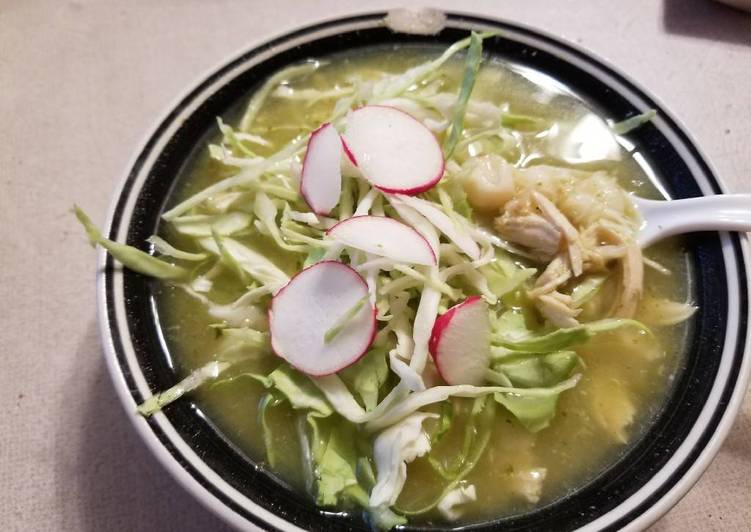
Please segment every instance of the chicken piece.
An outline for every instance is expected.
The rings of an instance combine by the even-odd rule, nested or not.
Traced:
[[[548,220],[534,212],[531,201],[531,197],[528,193],[524,193],[505,204],[503,216],[495,218],[495,226],[500,235],[509,241],[523,246],[531,251],[536,260],[543,262],[548,262],[553,259],[561,245],[562,233]]]
[[[575,242],[580,235],[576,229],[550,199],[536,191],[532,193],[532,197],[545,218],[547,219],[558,228],[569,242]]]
[[[504,423],[503,432],[504,437],[496,440],[494,445],[488,447],[486,463],[493,464],[496,471],[504,471],[498,481],[508,486],[512,493],[521,499],[533,504],[539,501],[542,494],[547,471],[544,467],[540,467],[540,460],[535,450],[536,443],[538,436],[530,432],[518,423]]]
[[[606,271],[608,263],[622,258],[626,252],[623,246],[605,245],[607,246],[595,246],[590,248],[584,247],[582,251],[583,255],[583,268],[585,272]]]
[[[590,391],[594,418],[613,440],[624,444],[628,442],[628,429],[634,420],[636,409],[628,393],[620,382],[614,379],[598,380],[593,379]]]
[[[628,227],[606,220],[602,220],[589,227],[583,235],[584,242],[597,242],[602,244],[593,249],[605,262],[615,259],[621,259],[621,293],[618,300],[612,310],[611,315],[626,318],[632,317],[635,313],[643,292],[643,286],[644,264],[641,249],[628,232]]]
[[[493,154],[470,158],[465,164],[463,169],[465,173],[464,180],[464,186],[469,203],[480,211],[499,211],[514,195],[513,167],[501,157]]]
[[[583,265],[582,254],[579,242],[579,233],[577,230],[560,210],[556,207],[554,203],[541,193],[535,191],[531,193],[533,198],[544,217],[556,227],[563,235],[567,243],[571,265],[571,269],[575,277],[581,275],[583,271]]]
[[[622,260],[622,288],[620,297],[613,311],[613,315],[622,318],[629,318],[633,317],[635,313],[643,292],[643,262],[641,248],[633,241],[626,244],[625,249],[625,254]]]
[[[581,248],[577,241],[573,243],[569,243],[567,247],[569,259],[574,277],[582,275],[584,269],[583,258],[583,253]]]
[[[532,252],[534,258],[545,263],[549,261],[557,254],[561,240],[561,234],[550,222],[538,215],[530,214],[522,216],[509,216],[505,215],[496,219],[495,226],[500,235],[508,241],[523,246]]]
[[[601,246],[598,246],[595,250],[605,262],[618,259],[622,259],[626,255],[626,250],[624,246],[612,245],[605,245]]]
[[[566,328],[578,326],[579,322],[575,319],[582,310],[573,308],[573,302],[570,296],[569,296],[556,291],[538,296],[535,300],[535,305],[545,319],[557,327]]]
[[[443,517],[449,521],[457,521],[463,514],[465,509],[460,506],[477,500],[476,490],[474,485],[460,485],[447,493],[440,501],[436,507]]]
[[[629,227],[612,221],[607,219],[602,219],[587,228],[586,233],[591,234],[598,245],[622,245],[628,240],[632,238],[633,234]]]
[[[687,320],[692,317],[698,308],[689,303],[681,303],[663,298],[647,297],[644,298],[639,307],[639,320],[644,323],[650,326],[672,326]]]
[[[514,472],[514,490],[532,504],[537,504],[541,498],[543,485],[547,472],[547,468],[530,468]]]
[[[533,289],[526,292],[530,298],[534,298],[557,289],[561,285],[567,282],[571,277],[572,273],[568,262],[560,252],[548,265],[544,272],[540,276],[537,280]]]
[[[623,244],[625,237],[621,234],[622,228],[615,226],[606,221],[589,226],[586,230],[580,232],[580,244],[582,248],[584,265],[585,271],[604,270],[609,262],[623,258],[625,254],[625,248]]]

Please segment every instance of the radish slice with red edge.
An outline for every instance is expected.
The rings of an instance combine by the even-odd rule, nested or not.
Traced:
[[[326,123],[311,133],[303,163],[300,185],[300,192],[307,203],[316,214],[323,215],[328,215],[339,202],[342,186],[342,173],[341,169],[343,149],[341,137],[336,130],[330,123]]]
[[[303,270],[295,276],[273,297],[269,310],[269,328],[272,348],[276,354],[304,373],[314,376],[329,375],[349,366],[361,358],[373,342],[377,328],[376,323],[376,310],[367,299],[368,287],[362,277],[350,267],[338,261],[322,261]]]
[[[441,179],[444,171],[444,162],[442,150],[435,136],[419,121],[407,113],[392,107],[376,105],[368,105],[355,110],[348,115],[346,130],[344,134],[346,145],[363,176],[375,187],[385,192],[414,195],[430,189]]]
[[[366,215],[352,217],[340,222],[327,231],[327,236],[343,245],[393,260],[397,262],[422,265],[436,265],[436,257],[431,247],[425,238],[414,229],[399,221],[387,217]]]
[[[491,358],[490,341],[490,325],[487,303],[479,296],[471,296],[461,303],[452,307],[436,319],[429,344],[429,348],[439,374],[448,385],[481,385],[485,380],[485,375],[489,367]]]
[[[341,140],[343,149],[347,159],[350,163],[356,167],[357,167],[357,161],[351,150],[349,148],[345,140],[342,136]]]
[[[343,177],[353,177],[362,178],[362,172],[357,168],[357,164],[355,159],[342,136],[341,138],[344,156],[342,157],[341,164],[341,172]]]

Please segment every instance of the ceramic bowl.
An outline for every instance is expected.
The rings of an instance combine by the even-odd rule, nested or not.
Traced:
[[[108,226],[109,237],[145,249],[144,240],[156,231],[165,202],[193,152],[215,125],[215,119],[253,91],[267,76],[291,63],[362,47],[415,45],[444,46],[466,36],[469,30],[499,30],[503,36],[485,41],[487,53],[528,67],[554,79],[609,116],[620,119],[653,107],[658,110],[658,119],[628,135],[660,188],[671,199],[722,193],[724,187],[685,130],[661,104],[622,73],[586,52],[542,32],[503,21],[449,13],[443,31],[431,36],[396,33],[384,26],[384,13],[373,13],[319,23],[278,37],[238,55],[200,81],[172,106],[141,147],[115,196]],[[686,240],[691,277],[691,297],[700,307],[689,333],[687,349],[668,398],[649,430],[614,464],[565,497],[524,514],[469,525],[462,530],[565,530],[642,529],[660,517],[691,487],[716,454],[740,406],[749,375],[748,326],[747,242],[737,234],[699,233]],[[190,400],[179,401],[148,420],[135,415],[135,406],[154,391],[165,389],[178,380],[162,336],[149,282],[139,275],[115,267],[113,260],[101,253],[98,283],[100,320],[106,359],[117,391],[139,434],[164,466],[186,488],[207,507],[238,528],[329,530],[367,530],[359,514],[350,516],[320,511],[309,498],[293,491],[238,451]]]

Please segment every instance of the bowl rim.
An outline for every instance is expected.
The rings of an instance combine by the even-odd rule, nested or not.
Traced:
[[[105,251],[98,252],[97,296],[100,334],[108,370],[126,414],[149,449],[176,480],[207,508],[235,527],[242,529],[256,529],[259,525],[287,530],[303,530],[295,525],[249,500],[251,513],[259,520],[244,517],[210,491],[183,467],[178,459],[153,432],[148,423],[135,412],[135,403],[131,386],[127,383],[114,346],[113,325],[108,316],[108,296],[105,284],[110,263]],[[251,52],[268,49],[297,36],[306,37],[318,30],[367,21],[368,27],[387,16],[385,11],[363,11],[349,15],[326,18],[305,26],[295,25],[268,38],[252,41],[244,46],[239,51],[203,73],[170,103],[136,148],[114,193],[108,211],[107,228],[111,238],[123,239],[127,234],[128,224],[120,224],[119,232],[115,230],[118,205],[125,196],[132,204],[140,188],[127,189],[133,173],[151,139],[157,136],[163,125],[173,119],[177,109],[213,77]],[[737,341],[745,345],[734,387],[713,433],[701,449],[700,453],[667,492],[651,503],[636,517],[624,523],[623,530],[642,530],[664,514],[688,492],[714,458],[728,433],[741,406],[751,375],[751,329],[747,314],[740,319],[746,323],[745,334],[739,328]],[[567,61],[578,54],[613,76],[609,83],[625,82],[624,88],[633,89],[658,105],[663,114],[672,122],[675,130],[666,127],[661,133],[675,137],[677,132],[684,137],[683,142],[693,149],[696,163],[705,167],[715,182],[711,184],[698,183],[704,195],[713,194],[712,185],[722,193],[727,193],[727,187],[688,130],[663,102],[647,91],[637,82],[607,61],[578,45],[543,30],[494,16],[452,12],[446,12],[448,24],[464,23],[466,27],[481,25],[504,26],[517,29],[549,42],[556,52],[564,52]],[[616,514],[634,497],[659,485],[659,477],[679,458],[678,453],[629,498],[585,526],[581,530],[598,530],[612,525],[624,516]],[[736,236],[740,254],[735,257],[745,269],[738,270],[734,261],[726,261],[728,280],[742,279],[741,286],[751,271],[751,253],[747,235]],[[713,385],[712,396],[704,403],[701,414],[690,433],[703,428],[707,417],[714,417],[721,408],[718,396],[724,392]],[[751,293],[747,284],[746,289],[728,293],[728,306],[731,311],[739,306],[739,298],[747,301]],[[204,463],[201,472],[211,485],[225,481]],[[730,253],[731,237],[727,234],[721,234],[723,254]],[[195,454],[186,442],[173,442],[180,452]],[[722,353],[724,359],[732,340],[727,338]],[[170,425],[163,413],[158,413],[155,418]],[[113,271],[113,278],[123,274]],[[688,437],[680,445],[683,450]],[[583,63],[576,66],[583,68],[588,65]]]

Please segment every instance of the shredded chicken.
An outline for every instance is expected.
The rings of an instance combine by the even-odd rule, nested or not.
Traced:
[[[610,245],[604,245],[602,246],[598,246],[595,251],[606,262],[617,259],[623,258],[626,252],[624,246]]]
[[[575,318],[582,310],[573,308],[572,297],[555,291],[538,296],[535,301],[536,307],[540,312],[542,316],[555,326],[563,328],[574,327],[580,323]]]
[[[632,241],[625,246],[625,255],[622,260],[622,289],[619,300],[612,313],[615,317],[630,318],[634,316],[643,291],[643,261],[640,247],[636,243]]]
[[[555,204],[541,193],[534,191],[532,196],[543,215],[547,219],[558,228],[569,242],[574,242],[579,239],[579,234],[576,229],[555,205]]]
[[[667,268],[658,262],[654,260],[643,257],[643,261],[645,266],[649,267],[663,275],[671,275],[671,271]]]
[[[640,248],[628,231],[628,226],[623,226],[609,220],[602,220],[588,228],[586,236],[595,238],[606,244],[595,247],[594,251],[606,262],[613,260],[621,260],[621,289],[619,297],[610,314],[619,317],[629,318],[634,316],[643,291],[644,259]]]
[[[571,263],[571,267],[575,277],[580,276],[583,272],[583,254],[578,242],[569,243],[567,248],[569,257]]]
[[[531,468],[514,472],[514,485],[515,491],[530,503],[537,504],[541,498],[544,480],[547,474],[547,468]]]
[[[614,441],[624,444],[628,442],[629,430],[635,418],[636,408],[628,392],[617,379],[593,380],[590,390],[594,407],[593,418]]]
[[[538,260],[542,262],[550,261],[556,254],[560,246],[561,234],[551,223],[539,215],[531,214],[522,216],[509,216],[505,215],[496,219],[495,226],[501,236],[511,242],[525,247]]]
[[[617,184],[615,179],[603,173],[585,173],[545,167],[517,168],[510,169],[508,164],[487,161],[485,165],[475,167],[475,190],[479,195],[480,185],[487,181],[481,174],[494,168],[503,175],[504,184],[511,175],[516,188],[515,196],[501,207],[502,214],[495,219],[495,228],[504,239],[519,246],[535,260],[548,266],[527,294],[543,317],[552,324],[561,327],[578,326],[577,316],[582,312],[569,296],[562,292],[564,286],[586,273],[605,271],[615,260],[621,263],[621,286],[611,314],[620,317],[633,317],[642,295],[644,259],[634,239],[634,233],[638,226],[638,217],[626,194]]]
[[[560,254],[549,263],[546,269],[537,280],[533,289],[528,292],[529,297],[533,298],[552,291],[565,283],[573,276],[567,260]]]
[[[581,275],[583,270],[583,266],[582,255],[579,243],[579,233],[577,230],[560,210],[556,207],[554,203],[540,193],[535,191],[532,195],[537,205],[544,217],[556,227],[562,233],[566,240],[572,271],[575,277]]]

